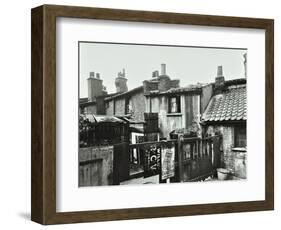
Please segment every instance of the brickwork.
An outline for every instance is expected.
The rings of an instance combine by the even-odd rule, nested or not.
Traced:
[[[125,99],[124,97],[120,97],[122,98],[115,99],[115,115],[124,115],[125,113]]]
[[[111,116],[115,115],[114,114],[114,109],[113,100],[109,101],[107,101],[105,106],[106,108],[106,115]]]

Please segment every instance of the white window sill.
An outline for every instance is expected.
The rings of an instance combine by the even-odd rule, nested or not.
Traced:
[[[182,113],[168,113],[167,116],[182,116]]]
[[[248,150],[244,147],[235,147],[231,149],[233,150],[231,151],[241,152],[245,152]]]

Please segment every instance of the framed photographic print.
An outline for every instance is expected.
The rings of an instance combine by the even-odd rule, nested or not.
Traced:
[[[43,5],[32,10],[32,220],[42,224],[54,224],[192,215],[267,210],[274,209],[274,41],[274,22],[270,19],[247,18],[94,8],[50,5]]]

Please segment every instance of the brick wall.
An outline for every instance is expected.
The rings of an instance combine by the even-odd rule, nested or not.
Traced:
[[[148,94],[149,92],[154,90],[158,90],[158,87],[159,81],[144,81],[143,84],[144,90],[144,94]]]
[[[115,115],[124,115],[125,113],[125,98],[123,97],[115,99],[114,98],[115,102]]]
[[[114,107],[113,100],[109,101],[108,101],[104,104],[106,104],[105,107],[106,111],[106,115],[111,116],[115,115],[114,114]]]
[[[180,80],[176,79],[172,80],[166,75],[162,75],[158,77],[157,80],[149,81],[147,81],[147,80],[143,82],[144,92],[144,94],[149,94],[150,91],[158,90],[161,92],[169,90],[171,88],[176,88],[180,87]]]
[[[243,179],[247,178],[246,172],[247,164],[246,166],[247,158],[247,152],[243,150],[244,151],[240,151],[235,148],[234,143],[234,126],[228,125],[212,125],[207,127],[207,134],[212,135],[213,135],[217,132],[221,133],[223,137],[223,142],[222,146],[223,154],[221,158],[221,166],[229,170],[233,176]]]

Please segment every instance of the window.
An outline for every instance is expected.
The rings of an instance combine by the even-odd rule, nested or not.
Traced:
[[[169,111],[167,112],[172,113],[178,113],[182,112],[180,110],[181,105],[180,107],[180,96],[172,96],[174,97],[170,97],[169,100],[169,105],[168,109]]]
[[[242,126],[239,126],[235,127],[235,132],[234,130],[235,138],[235,147],[246,147],[247,145],[246,127],[246,125]]]

